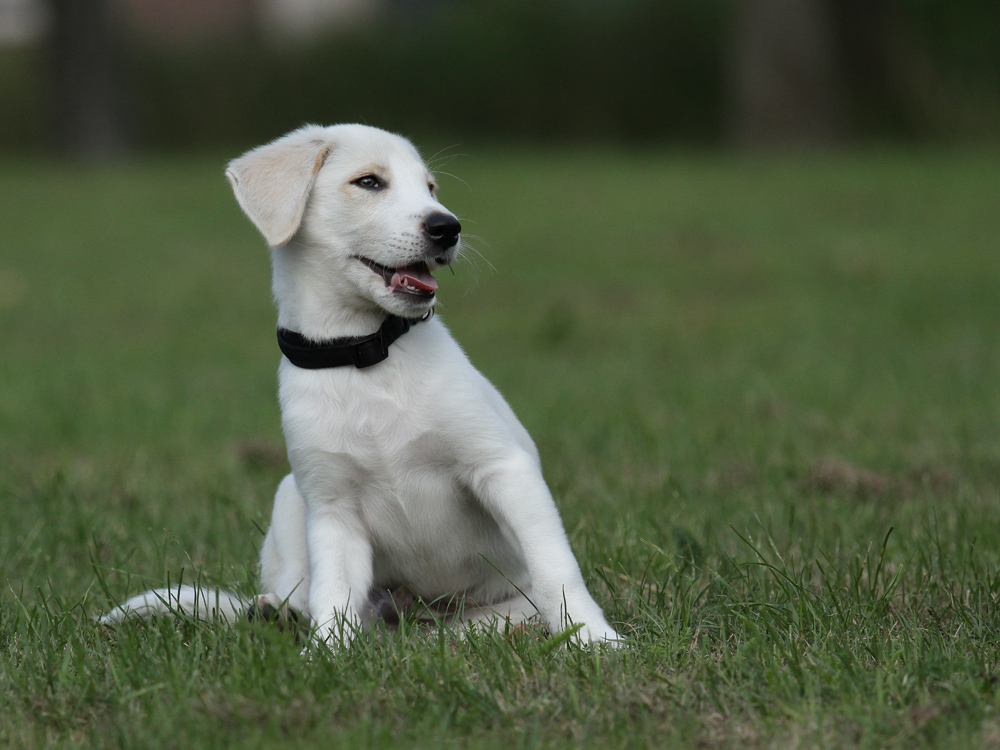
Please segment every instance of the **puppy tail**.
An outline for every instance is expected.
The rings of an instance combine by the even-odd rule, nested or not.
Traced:
[[[230,624],[246,617],[250,602],[233,593],[215,589],[201,588],[189,585],[181,585],[176,587],[151,590],[135,596],[103,615],[96,618],[98,622],[107,625],[112,625],[127,618],[148,618],[163,614],[181,615],[200,620],[211,620],[218,619]]]

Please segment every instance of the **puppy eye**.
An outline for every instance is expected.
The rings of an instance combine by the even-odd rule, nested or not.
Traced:
[[[365,189],[372,190],[381,190],[384,186],[383,181],[377,175],[364,175],[351,183]]]
[[[428,183],[428,187],[431,194],[435,194],[438,186],[435,183],[431,182],[432,183]]]

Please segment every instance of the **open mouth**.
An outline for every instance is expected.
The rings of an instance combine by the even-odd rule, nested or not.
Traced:
[[[366,258],[358,256],[358,260],[370,268],[373,272],[382,277],[386,285],[392,293],[410,295],[415,297],[428,298],[433,297],[438,285],[425,262],[419,262],[408,266],[396,268],[388,268]]]

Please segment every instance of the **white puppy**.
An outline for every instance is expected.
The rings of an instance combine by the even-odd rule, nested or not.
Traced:
[[[309,617],[317,640],[343,643],[377,614],[389,591],[403,590],[429,604],[455,624],[540,618],[551,633],[579,623],[577,639],[616,643],[618,636],[588,592],[543,476],[535,444],[498,391],[476,370],[433,312],[436,284],[431,272],[456,260],[460,245],[460,222],[437,200],[435,179],[409,141],[384,131],[362,125],[306,126],[234,160],[226,173],[240,205],[270,245],[282,358],[278,372],[282,421],[292,472],[277,489],[271,524],[261,549],[261,604],[289,605]],[[234,617],[246,605],[228,593],[185,587],[143,593],[101,618],[105,622],[177,608]]]

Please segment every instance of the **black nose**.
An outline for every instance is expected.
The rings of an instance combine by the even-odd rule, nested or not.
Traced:
[[[442,250],[448,250],[458,242],[458,236],[461,231],[461,225],[457,218],[450,214],[441,212],[436,212],[427,216],[424,222],[424,231],[434,244]]]

